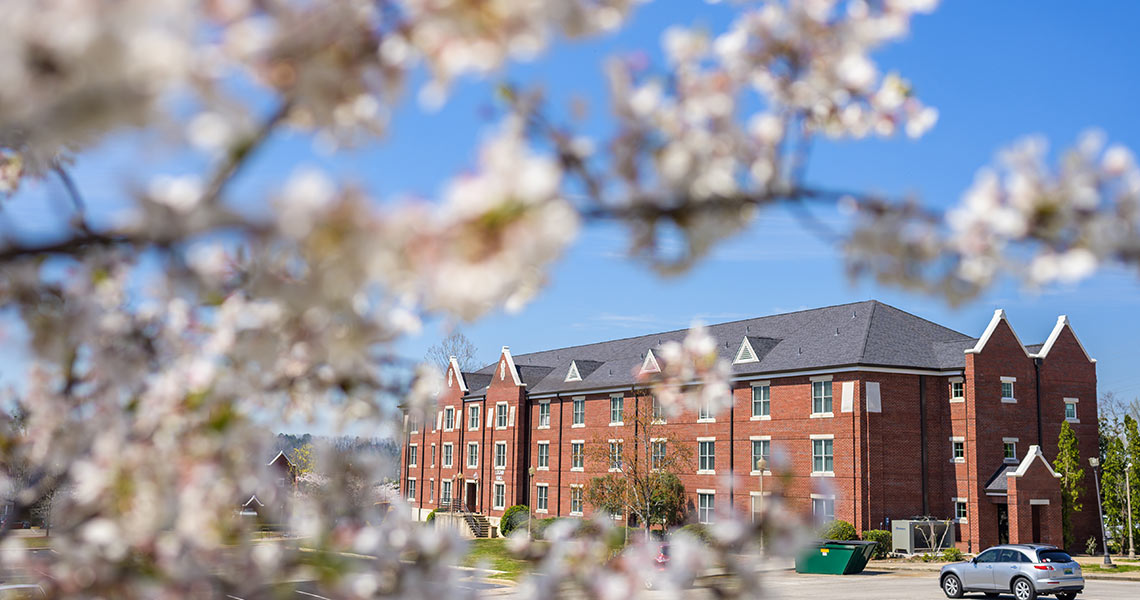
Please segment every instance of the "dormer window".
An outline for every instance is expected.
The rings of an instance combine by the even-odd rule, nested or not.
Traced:
[[[642,373],[659,373],[660,369],[659,365],[654,356],[652,350],[649,350],[646,354],[641,370]]]
[[[582,381],[578,368],[575,362],[572,361],[569,370],[565,379],[564,382]]]
[[[754,363],[759,362],[759,360],[747,337],[745,337],[742,342],[739,348],[733,364]]]

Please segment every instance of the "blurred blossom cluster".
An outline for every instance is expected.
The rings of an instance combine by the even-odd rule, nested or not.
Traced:
[[[235,192],[233,182],[280,131],[310,140],[318,153],[344,153],[379,140],[406,101],[408,81],[423,82],[417,99],[434,107],[467,78],[496,77],[511,61],[536,59],[555,42],[619,31],[640,0],[8,0],[0,4],[0,212],[34,183],[57,177],[71,202],[52,236],[28,236],[8,213],[0,233],[0,307],[28,348],[30,368],[0,414],[0,492],[20,514],[54,497],[56,554],[23,552],[20,539],[0,527],[0,568],[25,567],[57,598],[260,598],[281,581],[312,580],[340,598],[464,596],[453,568],[464,548],[447,530],[424,528],[378,479],[392,466],[368,461],[332,461],[301,479],[301,492],[266,492],[261,499],[301,545],[252,542],[252,525],[234,513],[250,489],[276,489],[266,468],[268,426],[297,419],[399,438],[408,414],[431,421],[442,378],[437,368],[402,360],[393,348],[427,319],[474,320],[495,311],[517,309],[535,296],[584,223],[614,219],[630,227],[632,252],[663,270],[682,270],[775,202],[835,201],[853,212],[844,248],[853,271],[962,300],[1011,271],[1038,285],[1080,279],[1107,262],[1140,265],[1140,172],[1132,152],[1090,134],[1053,166],[1040,139],[1019,143],[980,175],[959,204],[943,216],[918,203],[815,188],[803,177],[813,139],[924,135],[938,118],[901,76],[874,64],[872,52],[907,35],[913,16],[933,10],[935,0],[798,0],[728,3],[738,16],[716,36],[680,23],[663,31],[664,65],[631,55],[606,60],[614,128],[589,138],[546,117],[539,94],[511,94],[499,123],[477,143],[468,172],[442,175],[439,198],[391,201],[320,170],[299,167],[271,175],[267,190]],[[651,551],[637,548],[615,561],[606,542],[611,523],[550,527],[553,546],[514,542],[539,570],[520,590],[537,598],[571,581],[599,596],[625,597],[642,588],[634,575]],[[701,326],[655,351],[660,371],[642,378],[668,410],[728,403],[729,370]],[[181,170],[98,193],[123,196],[129,215],[94,214],[68,169],[110,139],[195,157]],[[752,582],[756,574],[738,558],[755,537],[753,527],[726,514],[707,553],[681,539],[665,580],[676,584],[715,560]],[[775,538],[795,539],[796,519],[774,498],[761,521]]]

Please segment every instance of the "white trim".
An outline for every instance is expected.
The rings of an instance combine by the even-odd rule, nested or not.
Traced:
[[[563,382],[569,382],[582,381],[582,378],[576,365],[576,361],[572,361],[567,374]]]
[[[1067,414],[1067,406],[1070,404],[1074,405],[1074,414],[1076,414],[1076,406],[1079,402],[1079,398],[1064,398],[1063,401],[1065,405],[1066,416],[1064,420],[1070,423],[1080,423],[1079,417],[1068,418]]]
[[[1017,343],[1018,347],[1022,349],[1026,357],[1032,358],[1028,351],[1017,335],[1015,330],[1008,323],[1004,309],[996,309],[993,316],[985,331],[973,348],[964,350],[966,354],[977,354],[981,352],[1001,321],[1007,321],[1007,325],[1014,338]]]
[[[948,381],[950,383],[965,383],[965,378],[960,376],[956,376],[958,377],[950,377]]]
[[[750,383],[751,387],[756,387],[771,386],[771,381],[769,380],[757,380]]]
[[[495,411],[493,423],[494,429],[499,430],[504,430],[510,427],[509,411],[508,407],[507,420],[507,425],[500,426],[498,422],[498,418],[499,414],[498,407],[501,406],[509,406],[509,402],[502,401],[495,403]]]
[[[761,415],[759,416],[755,416],[749,417],[749,421],[771,421],[771,415]]]
[[[966,441],[966,440],[965,436],[950,436],[948,441],[955,442],[957,441],[962,442]]]
[[[1045,458],[1039,445],[1031,445],[1024,458],[1014,472],[1007,473],[1007,477],[1022,477],[1031,465],[1034,459],[1039,458],[1054,478],[1060,479],[1061,475],[1055,472],[1053,468]]]
[[[1071,326],[1066,315],[1059,315],[1055,326],[1047,340],[1040,350],[1033,357],[1045,359],[1055,343],[1064,327],[1068,325],[1071,333],[1089,362],[1096,364],[1097,360],[1091,357]]]
[[[750,497],[767,497],[772,495],[772,491],[766,491],[762,492],[756,491],[750,491],[749,493]]]
[[[716,437],[698,437],[695,441],[702,442],[707,442],[711,441],[714,442],[716,441]]]
[[[812,434],[808,437],[812,440],[823,439],[829,439],[834,440],[834,434]]]
[[[865,384],[864,400],[865,406],[866,413],[882,413],[882,402],[880,382],[868,381]]]
[[[734,364],[759,363],[759,359],[755,351],[748,340],[748,336],[744,336],[733,363]],[[742,358],[745,354],[745,349],[747,351],[748,359]]]
[[[812,477],[834,477],[835,475],[834,471],[822,471],[818,472],[814,471],[810,473]]]
[[[834,500],[836,498],[835,494],[819,494],[814,493],[810,494],[810,499]]]
[[[1001,403],[1008,403],[1013,404],[1017,403],[1017,399],[1015,398],[1008,398],[1004,397],[1002,398],[1001,399]]]
[[[524,387],[527,385],[522,382],[517,370],[510,351],[509,346],[502,346],[502,356],[501,361],[505,360],[515,385],[519,387]]]
[[[952,404],[957,403],[964,403],[966,398],[962,397],[960,398],[951,398],[948,402]]]
[[[751,441],[771,441],[771,435],[755,435],[748,438]],[[824,437],[819,439],[825,439]]]
[[[1017,382],[1017,378],[1012,376],[1001,376],[1000,378],[1001,382],[1006,383],[1015,383]]]
[[[536,506],[535,511],[537,513],[549,513],[549,483],[536,483],[535,485],[536,489],[535,494],[535,502]],[[547,508],[543,509],[537,508],[538,493],[537,488],[547,488]]]
[[[641,373],[659,373],[660,369],[659,365],[651,349],[647,351],[645,359],[642,364]]]
[[[1050,499],[1029,499],[1029,506],[1045,506],[1050,505]]]
[[[699,494],[711,494],[715,495],[716,491],[717,490],[711,489],[698,489],[694,491]]]
[[[810,381],[813,382],[833,381],[833,376],[834,375],[830,374],[815,376],[810,377]]]
[[[444,424],[443,431],[450,432],[455,430],[455,414],[456,414],[454,405],[448,405],[450,406],[445,406],[443,412],[445,421]],[[451,427],[446,427],[446,415],[448,411],[451,411]]]
[[[456,357],[454,355],[449,357],[450,368],[454,374],[459,385],[460,390],[465,393],[469,391],[469,389],[464,379]],[[451,383],[450,376],[449,378],[449,388]]]
[[[1015,437],[1003,437],[1002,439],[1003,443],[1011,443],[1009,442],[1015,443],[1019,442],[1019,438]]]
[[[808,418],[831,418],[834,416],[834,412],[826,412],[822,413],[811,413]]]

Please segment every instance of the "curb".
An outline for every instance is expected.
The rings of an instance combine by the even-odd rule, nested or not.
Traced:
[[[876,564],[872,562],[868,564],[867,570],[903,571],[939,573],[942,565],[931,566],[888,564]],[[1114,574],[1106,573],[1092,573],[1084,572],[1083,575],[1085,580],[1128,581],[1136,581],[1140,582],[1140,572],[1118,573]]]

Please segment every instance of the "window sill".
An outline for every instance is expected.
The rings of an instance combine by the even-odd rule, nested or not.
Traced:
[[[582,423],[576,423],[571,425],[571,428],[584,428],[586,424]]]
[[[537,427],[536,428],[536,429],[543,430],[550,429],[550,426],[548,425],[541,425]]]
[[[967,524],[969,519],[965,518],[958,518],[954,520],[956,521],[955,522],[959,524]]]
[[[957,464],[963,464],[966,462],[965,458],[953,458],[948,462],[952,463]]]
[[[667,420],[661,419],[654,419],[650,422],[655,425],[663,425],[668,423]]]
[[[811,413],[808,418],[831,418],[834,416],[834,412],[826,412],[822,413]]]
[[[539,471],[549,471],[549,467],[547,466],[539,466],[541,467],[536,467],[536,470]]]
[[[833,471],[827,471],[825,472],[812,472],[811,475],[813,477],[834,477],[835,475]]]
[[[750,417],[749,421],[764,421],[771,420],[771,416],[769,415],[763,415],[755,416]]]
[[[1069,423],[1074,423],[1079,424],[1080,420],[1076,418],[1066,418],[1065,421]]]
[[[619,473],[623,471],[619,468],[611,468],[607,470],[609,471],[607,472],[614,473]]]
[[[717,419],[713,418],[699,418],[696,423],[715,423]]]
[[[1014,458],[1004,458],[1002,463],[1009,464],[1015,464],[1019,463],[1018,459]]]
[[[963,403],[965,402],[965,398],[951,398],[948,402],[952,404],[959,403]]]
[[[1001,403],[1017,403],[1017,399],[1015,398],[1007,398],[1003,397],[1002,399],[1001,397]]]
[[[495,506],[491,508],[494,510],[498,510],[500,511],[505,510],[505,506]]]
[[[697,470],[696,474],[701,475],[715,475],[717,471],[713,470]]]
[[[508,426],[497,426],[497,425],[493,428],[496,430],[504,430],[508,428]]]
[[[583,515],[582,511],[570,511],[570,516],[581,516]]]
[[[548,510],[546,509],[535,509],[535,512],[538,513],[548,513]]]
[[[771,475],[771,471],[769,470],[765,470],[761,473],[762,472],[754,470],[750,472],[751,477],[752,476],[760,476],[761,474],[766,476],[770,476]]]
[[[608,426],[613,427],[624,426],[624,422],[610,422]]]
[[[584,472],[584,468],[582,467],[573,467],[569,470],[572,472]]]

